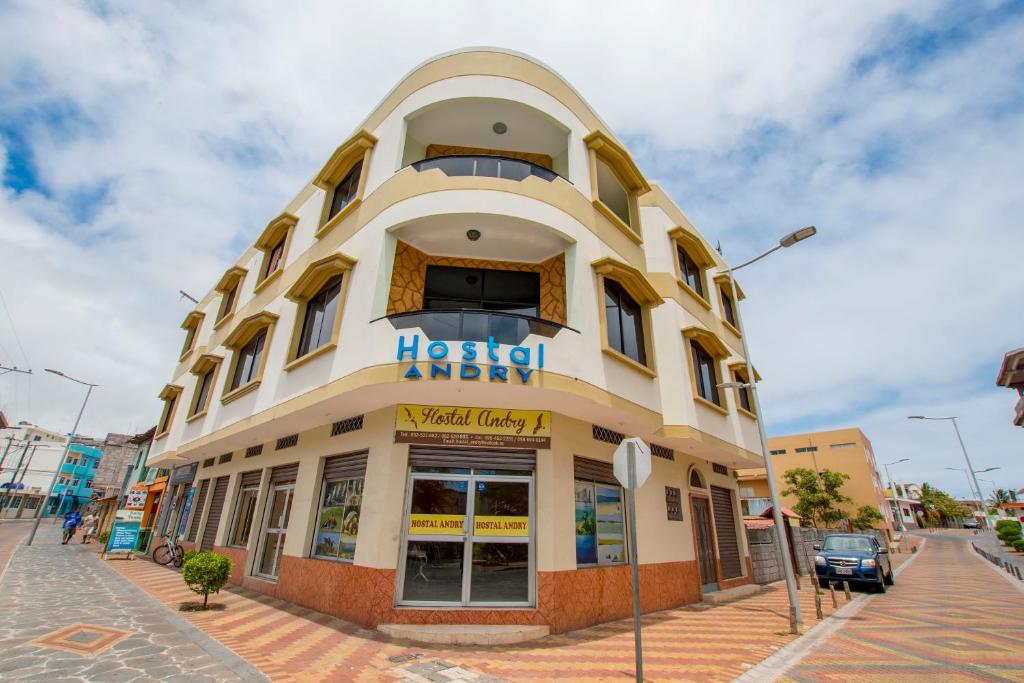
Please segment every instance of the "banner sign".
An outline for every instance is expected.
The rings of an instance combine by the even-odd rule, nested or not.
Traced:
[[[428,514],[414,513],[409,515],[408,535],[453,535],[458,536],[464,533],[465,515],[451,514]],[[485,516],[481,515],[474,518],[474,535],[496,537],[529,537],[529,518],[513,516]]]
[[[194,494],[196,490],[194,486],[189,488],[182,513],[179,521],[178,530],[176,536],[180,537],[184,536],[186,524]]]
[[[531,448],[550,449],[551,417],[548,411],[432,406],[400,404],[397,412],[395,442],[452,446],[477,446]]]
[[[136,485],[126,493],[125,508],[132,510],[144,510],[149,488],[144,485]]]
[[[491,382],[529,384],[532,373],[544,369],[544,344],[540,342],[535,349],[522,346],[511,347],[504,359],[500,353],[501,345],[490,335],[486,342],[467,341],[454,343],[457,363],[449,362],[449,356],[453,350],[446,341],[429,341],[424,348],[427,363],[414,363],[421,358],[419,335],[412,335],[409,341],[402,334],[397,341],[397,361],[414,361],[402,376],[406,379],[420,380],[428,376],[431,380],[440,377],[451,380],[454,376],[462,380],[486,380]],[[453,364],[456,369],[453,376]]]
[[[138,538],[140,527],[139,522],[115,521],[112,527],[107,547],[105,551],[108,554],[120,552],[131,552],[135,550]]]
[[[132,522],[137,522],[141,523],[143,515],[143,510],[124,509],[120,509],[115,512],[115,519],[119,521]]]

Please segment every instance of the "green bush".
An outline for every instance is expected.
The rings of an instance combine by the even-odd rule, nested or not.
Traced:
[[[230,558],[211,551],[198,552],[190,551],[186,555],[186,559],[183,569],[183,578],[190,589],[204,597],[203,608],[207,608],[208,595],[219,591],[225,584],[230,576],[232,569],[232,563]]]
[[[109,539],[110,535],[110,531],[108,530],[100,531],[97,537],[98,542],[105,545]]]
[[[999,537],[1002,542],[1007,545],[1013,545],[1015,541],[1021,540],[1022,538],[1020,531],[1004,531],[999,534]]]
[[[1015,540],[1012,544],[1013,548],[1018,552],[1024,552],[1024,538]]]
[[[996,521],[995,526],[995,531],[998,533],[1004,530],[1012,529],[1017,531],[1018,533],[1021,532],[1021,523],[1016,520],[1004,519]]]
[[[200,551],[194,548],[185,551],[183,555],[183,564],[187,563],[189,560],[199,554]]]

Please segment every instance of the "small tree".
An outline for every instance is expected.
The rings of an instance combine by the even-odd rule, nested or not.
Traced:
[[[225,584],[230,576],[232,569],[232,563],[230,558],[211,551],[205,551],[193,555],[184,563],[183,572],[183,578],[190,589],[204,596],[203,609],[207,608],[208,597],[209,593],[217,593]]]
[[[861,530],[873,529],[876,524],[883,521],[883,516],[875,507],[868,505],[864,505],[859,508],[855,517],[850,518],[851,525],[854,529]]]
[[[805,521],[810,521],[812,526],[817,526],[819,522],[826,528],[837,523],[844,514],[835,506],[841,503],[850,502],[850,498],[840,493],[839,489],[850,477],[846,474],[825,469],[819,473],[807,468],[795,468],[786,471],[782,479],[790,486],[781,493],[796,496],[798,500],[793,510]]]

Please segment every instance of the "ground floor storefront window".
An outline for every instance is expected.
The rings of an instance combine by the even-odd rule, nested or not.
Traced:
[[[316,531],[312,554],[315,558],[348,561],[354,561],[357,540],[367,458],[367,453],[362,453],[332,457],[325,460]]]
[[[584,458],[576,457],[574,461],[575,527],[576,562],[579,567],[612,565],[626,563],[626,538],[624,521],[623,490],[616,482],[611,464]]]
[[[257,471],[243,473],[241,477],[241,483],[235,507],[227,543],[228,546],[239,547],[243,548],[247,547],[259,491],[261,472]]]
[[[415,452],[410,455],[412,465],[407,491],[404,550],[399,603],[413,605],[529,606],[533,603],[534,588],[533,527],[533,454],[517,459],[514,454],[465,453],[452,453],[449,467],[437,459],[419,465]]]

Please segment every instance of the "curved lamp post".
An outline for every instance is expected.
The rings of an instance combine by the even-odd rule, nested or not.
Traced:
[[[890,463],[884,463],[883,466],[886,472],[892,494],[893,503],[895,508],[895,515],[897,518],[900,532],[906,532],[902,517],[902,513],[896,493],[896,486],[889,471],[889,466],[909,461],[909,458],[904,458]]]
[[[930,417],[918,415],[913,415],[906,418],[914,420],[947,420],[952,422],[957,437],[962,450],[970,477],[970,482],[973,483],[973,491],[972,495],[977,495],[978,500],[983,503],[983,499],[976,475],[971,463],[963,441],[959,431],[955,416],[945,417]],[[982,524],[987,530],[988,526],[988,517],[983,509]]]
[[[73,438],[77,433],[80,421],[93,388],[99,385],[82,381],[69,376],[59,370],[47,369],[45,371],[88,387],[86,394],[72,430],[69,436],[57,470],[54,475],[47,493],[35,516],[32,528],[26,542],[30,546],[34,540],[41,518],[42,512],[54,490],[59,475],[66,461]]]
[[[762,259],[782,248],[787,248],[815,235],[817,231],[813,225],[787,234],[779,240],[779,244],[758,256],[739,265],[722,271],[729,279],[733,309],[742,344],[745,362],[747,382],[728,382],[717,385],[724,388],[748,388],[757,418],[759,436],[773,509],[776,545],[782,561],[790,607],[790,622],[791,632],[795,634],[799,633],[799,625],[803,623],[800,608],[792,560],[783,526],[784,522],[778,490],[775,480],[769,449],[748,342],[739,309],[739,303],[733,273]]]

